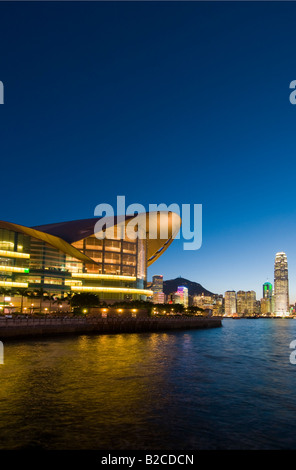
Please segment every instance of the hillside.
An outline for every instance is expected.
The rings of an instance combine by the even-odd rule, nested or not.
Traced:
[[[184,286],[188,288],[188,294],[191,295],[201,295],[202,293],[205,295],[213,295],[213,293],[204,288],[201,284],[180,277],[177,278],[172,280],[167,280],[163,282],[163,289],[165,294],[167,295],[171,293],[176,292],[178,287],[180,286]]]

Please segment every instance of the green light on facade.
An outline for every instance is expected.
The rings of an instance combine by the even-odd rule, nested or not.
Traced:
[[[25,268],[24,271],[25,273],[29,273],[29,269],[27,268]]]

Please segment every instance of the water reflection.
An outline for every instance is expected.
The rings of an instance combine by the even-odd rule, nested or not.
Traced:
[[[28,448],[61,449],[175,449],[296,448],[293,438],[295,428],[293,416],[296,409],[295,389],[296,367],[289,363],[289,344],[296,336],[296,322],[290,320],[225,320],[221,329],[169,333],[127,334],[72,337],[22,343],[6,343],[5,348],[5,364],[0,367],[0,445],[1,449]]]

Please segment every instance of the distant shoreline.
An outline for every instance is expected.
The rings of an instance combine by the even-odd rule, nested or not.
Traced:
[[[296,319],[296,317],[292,316],[269,316],[271,317],[263,316],[240,316],[242,317],[236,316],[238,317],[232,316],[226,316],[221,318],[226,319],[236,319],[234,320],[241,319],[267,319],[265,320],[272,319],[278,319],[276,320],[284,319],[288,319],[293,320],[291,319]]]

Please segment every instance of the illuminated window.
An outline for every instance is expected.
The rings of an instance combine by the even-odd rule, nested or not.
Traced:
[[[62,279],[60,278],[49,277],[45,277],[44,280],[44,284],[57,285],[62,285],[63,283]]]
[[[137,243],[125,242],[124,240],[123,245],[123,253],[137,254],[136,253],[136,249],[137,251],[136,244]]]
[[[104,262],[107,263],[120,264],[121,260],[121,255],[116,253],[106,252],[105,253],[104,258]]]
[[[85,255],[92,259],[96,262],[102,262],[102,252],[100,251],[89,250],[85,250]]]
[[[121,248],[121,243],[120,241],[110,240],[105,240],[105,250],[108,251],[115,251],[120,252]]]
[[[83,244],[84,244],[83,240],[79,240],[81,241],[78,241],[72,244],[72,246],[73,246],[79,250],[83,250]]]
[[[90,264],[86,263],[88,264],[85,264],[85,266],[86,272],[95,273],[102,273],[102,265]]]
[[[136,274],[136,268],[134,267],[122,266],[122,275],[135,276]]]
[[[131,255],[123,255],[122,262],[123,265],[134,266],[136,266],[136,257]]]
[[[120,265],[110,264],[111,265],[105,264],[104,267],[104,274],[112,274],[119,275],[121,274],[121,270]]]

